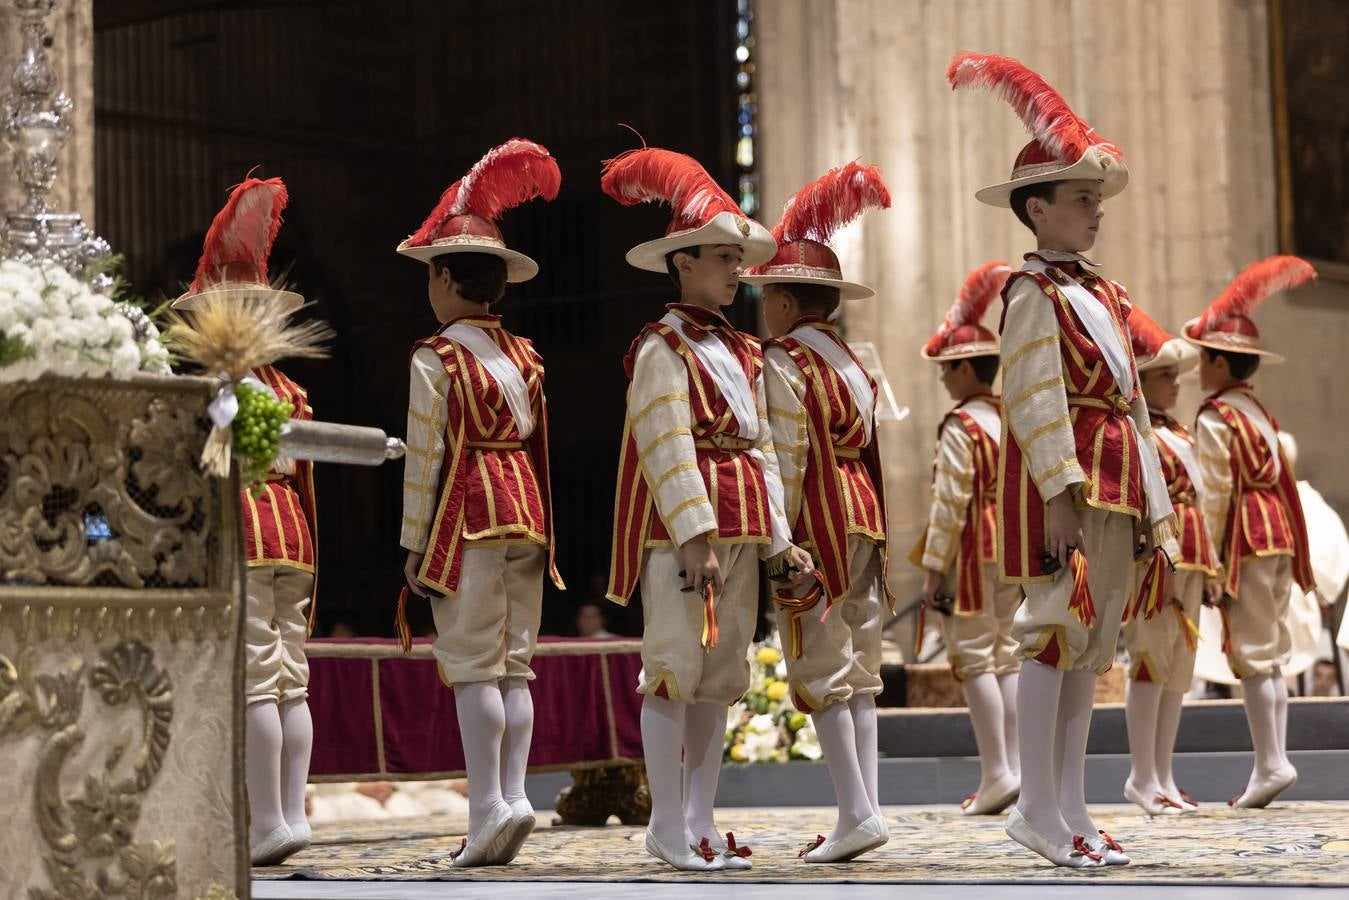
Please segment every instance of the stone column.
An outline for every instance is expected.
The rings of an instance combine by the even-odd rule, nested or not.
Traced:
[[[1127,191],[1107,203],[1101,239],[1092,255],[1162,324],[1173,331],[1203,308],[1245,263],[1276,252],[1275,184],[1266,4],[1252,0],[1146,0],[1117,4],[1054,0],[775,0],[755,6],[764,218],[771,225],[786,196],[830,167],[852,159],[878,164],[892,192],[892,210],[867,214],[836,242],[846,276],[877,287],[878,298],[847,304],[844,321],[850,340],[875,340],[896,395],[914,411],[908,421],[882,429],[893,547],[892,586],[903,599],[917,594],[918,571],[902,560],[925,521],[935,425],[950,403],[918,349],[939,323],[967,271],[993,258],[1019,263],[1034,241],[1010,213],[975,202],[976,188],[1005,179],[1027,134],[1008,106],[984,91],[953,94],[944,80],[949,59],[962,49],[1013,55],[1045,76],[1094,127],[1123,147],[1132,178]],[[1324,363],[1305,359],[1261,373],[1257,382],[1291,430],[1304,429],[1301,473],[1338,490],[1334,464],[1337,444],[1324,423],[1327,409],[1341,437],[1349,417],[1349,391],[1311,401],[1302,388],[1332,366],[1329,352]],[[1315,346],[1349,339],[1349,317],[1297,297],[1268,303],[1256,317],[1270,338],[1293,350],[1310,327],[1327,336]],[[1178,413],[1188,420],[1200,396],[1196,379],[1190,378]],[[996,329],[1001,304],[995,304],[985,323]]]
[[[90,228],[94,227],[95,200],[94,179],[93,0],[62,0],[47,21],[54,41],[48,53],[57,74],[58,90],[64,91],[75,104],[70,118],[74,131],[62,150],[58,178],[47,200],[53,211],[78,211]],[[18,61],[19,46],[18,23],[10,0],[0,0],[0,94],[8,94],[10,78]],[[0,150],[0,212],[14,209],[22,200],[12,177],[10,154],[6,147]]]

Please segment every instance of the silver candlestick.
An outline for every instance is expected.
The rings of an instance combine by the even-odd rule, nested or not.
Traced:
[[[11,79],[11,92],[3,100],[4,140],[13,153],[14,174],[26,197],[21,209],[7,214],[1,239],[4,257],[28,263],[54,261],[77,277],[85,277],[94,266],[112,253],[108,243],[85,226],[78,212],[51,212],[46,201],[57,174],[57,158],[72,129],[69,117],[73,104],[63,92],[56,91],[56,77],[46,53],[53,39],[45,21],[59,0],[13,0],[22,39],[20,59]],[[89,279],[94,289],[109,292],[114,282],[108,273],[99,273]]]

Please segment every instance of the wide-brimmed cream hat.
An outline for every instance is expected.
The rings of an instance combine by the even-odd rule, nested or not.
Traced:
[[[233,188],[225,205],[214,218],[204,241],[203,250],[193,281],[186,291],[171,303],[171,308],[192,310],[210,297],[225,296],[236,299],[266,295],[289,314],[304,305],[304,298],[296,292],[274,287],[268,282],[268,262],[273,244],[281,224],[281,215],[288,201],[288,192],[281,178],[261,179],[246,177],[243,182]]]
[[[529,281],[538,274],[538,264],[526,254],[508,248],[496,221],[504,211],[534,198],[554,199],[560,188],[561,175],[555,160],[542,145],[520,138],[514,138],[490,150],[463,178],[455,182],[445,191],[436,207],[420,228],[395,248],[397,253],[425,262],[446,254],[471,252],[499,257],[505,261],[508,283]]]
[[[1000,344],[997,335],[979,323],[994,299],[999,296],[1012,271],[1004,261],[992,261],[982,265],[967,275],[941,326],[921,349],[922,358],[940,362],[1000,354]]]
[[[655,147],[645,147],[626,152],[603,163],[601,186],[604,192],[624,205],[633,205],[643,202],[664,202],[672,207],[675,216],[663,237],[641,243],[629,250],[624,259],[631,265],[642,270],[663,273],[667,271],[666,258],[672,252],[697,246],[732,245],[743,249],[743,266],[755,266],[772,259],[777,249],[776,241],[765,227],[746,216],[739,207],[697,162],[687,155]]]
[[[1123,190],[1128,181],[1128,170],[1123,162],[1121,149],[1115,144],[1102,138],[1083,120],[1075,114],[1061,95],[1039,75],[1011,57],[966,52],[957,55],[948,66],[947,79],[953,89],[986,88],[1007,101],[1032,134],[1032,140],[1018,153],[1009,180],[977,190],[975,198],[990,205],[1009,207],[1012,192],[1018,188],[1039,183],[1072,180],[1092,180],[1101,183],[1102,197],[1111,197]]]
[[[1277,255],[1248,265],[1200,315],[1183,326],[1182,335],[1191,344],[1216,350],[1260,356],[1269,364],[1283,363],[1284,357],[1263,347],[1259,330],[1250,316],[1256,306],[1271,295],[1306,283],[1316,278],[1316,271],[1310,263],[1296,256]]]
[[[875,295],[873,288],[843,278],[839,261],[829,244],[834,232],[852,221],[868,208],[886,209],[890,204],[890,194],[876,167],[851,162],[833,169],[795,193],[785,204],[782,217],[771,233],[777,245],[776,252],[767,263],[753,267],[741,280],[759,286],[770,284],[816,284],[837,289],[842,300],[866,299]]]
[[[1001,207],[1010,207],[1012,193],[1019,187],[1040,183],[1075,180],[1090,180],[1100,183],[1102,198],[1109,198],[1123,191],[1127,184],[1129,175],[1126,165],[1101,146],[1087,147],[1074,163],[1067,164],[1062,160],[1054,157],[1037,141],[1030,141],[1018,155],[1009,180],[976,191],[976,199],[986,204]]]

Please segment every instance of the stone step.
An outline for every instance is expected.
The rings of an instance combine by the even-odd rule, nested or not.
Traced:
[[[722,771],[717,803],[723,806],[831,806],[836,802],[826,766],[816,762],[793,762],[780,764],[725,765]],[[974,757],[882,758],[879,768],[880,799],[883,804],[958,804],[978,787],[979,763]],[[1224,808],[1227,800],[1242,790],[1251,771],[1250,753],[1179,753],[1173,762],[1178,783],[1198,802]],[[1281,797],[1287,800],[1349,800],[1349,750],[1290,751],[1290,756],[1299,773],[1299,782]],[[1129,757],[1120,753],[1088,756],[1086,774],[1088,802],[1093,804],[1124,803],[1122,788],[1129,771]],[[529,775],[526,788],[531,802],[539,809],[551,808],[558,791],[572,782],[567,772]]]
[[[883,755],[896,758],[977,756],[977,749],[966,708],[919,709],[915,708],[892,708],[878,710],[878,744]],[[1251,742],[1243,708],[1240,700],[1208,700],[1185,704],[1176,745],[1176,753],[1229,752],[1251,751]],[[1289,750],[1349,750],[1349,698],[1290,698],[1288,736]],[[1128,754],[1128,747],[1123,704],[1098,704],[1094,712],[1088,746],[1088,754]]]

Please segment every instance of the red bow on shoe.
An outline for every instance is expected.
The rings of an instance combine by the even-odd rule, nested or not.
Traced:
[[[1075,835],[1073,839],[1073,844],[1075,851],[1098,863],[1102,859],[1101,855],[1097,854],[1090,850],[1089,846],[1087,845],[1084,837],[1080,835]]]
[[[727,850],[724,855],[729,858],[734,857],[747,858],[752,856],[752,850],[748,845],[742,846],[738,846],[734,838],[733,832],[726,832]]]
[[[967,809],[967,808],[974,803],[977,797],[977,792],[970,795],[959,805],[962,810]]]
[[[466,837],[461,840],[461,844],[459,848],[451,853],[451,860],[455,859],[466,851],[467,839]]]
[[[1105,842],[1108,848],[1119,853],[1125,853],[1124,848],[1104,830],[1098,830],[1098,832]]]
[[[1154,799],[1162,805],[1163,807],[1184,810],[1183,806],[1165,795],[1158,792]]]
[[[698,845],[690,845],[690,848],[695,855],[701,856],[705,862],[711,862],[717,857],[717,853],[711,848],[709,839],[704,837]]]
[[[799,859],[815,849],[821,846],[827,839],[822,835],[817,835],[816,839],[812,842],[806,845],[798,854]]]

